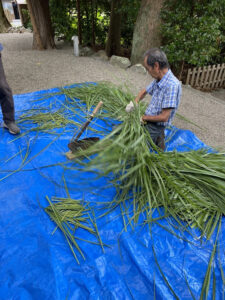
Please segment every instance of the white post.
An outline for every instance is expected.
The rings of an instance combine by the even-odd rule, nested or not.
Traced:
[[[78,36],[73,36],[72,38],[74,46],[74,54],[75,56],[79,56],[79,43]]]

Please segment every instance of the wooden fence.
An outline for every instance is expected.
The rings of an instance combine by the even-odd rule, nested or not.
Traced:
[[[187,79],[186,80],[186,84],[188,84],[192,86],[193,87],[208,90],[215,89],[213,88],[225,87],[225,63],[216,65],[200,67],[198,68],[188,69]]]

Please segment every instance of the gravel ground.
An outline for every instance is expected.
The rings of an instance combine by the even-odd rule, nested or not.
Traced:
[[[62,42],[58,43],[58,49],[54,50],[40,51],[32,50],[32,34],[28,33],[19,34],[15,33],[0,34],[0,41],[4,47],[2,54],[3,63],[9,85],[10,85],[14,94],[20,94],[61,86],[69,85],[75,83],[90,81],[98,81],[105,80],[113,82],[117,84],[127,84],[135,94],[149,83],[153,79],[148,75],[143,75],[130,70],[123,70],[113,66],[106,62],[89,57],[74,57],[72,46]],[[208,145],[218,148],[225,149],[225,100],[223,97],[217,98],[211,94],[198,91],[183,85],[183,93],[180,106],[178,112],[190,121],[198,125],[198,127],[176,117],[174,121],[174,125],[183,129],[188,129],[195,133],[200,139]]]

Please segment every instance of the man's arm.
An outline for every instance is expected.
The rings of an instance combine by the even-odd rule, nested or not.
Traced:
[[[143,121],[158,122],[167,122],[170,116],[172,109],[173,108],[165,108],[167,109],[163,109],[161,113],[159,115],[153,116],[143,115],[142,118]]]
[[[145,97],[147,93],[146,89],[144,89],[140,91],[135,99],[136,104],[137,103]]]

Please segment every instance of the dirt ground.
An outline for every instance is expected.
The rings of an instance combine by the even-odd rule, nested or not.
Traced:
[[[127,85],[135,94],[149,83],[153,79],[148,75],[143,75],[130,70],[123,70],[112,65],[108,62],[99,60],[92,57],[75,57],[73,54],[73,46],[62,42],[58,43],[58,49],[54,50],[38,51],[32,49],[32,34],[28,33],[19,34],[15,33],[8,33],[6,34],[0,34],[0,41],[3,45],[4,49],[2,53],[2,58],[8,82],[11,87],[14,94],[21,94],[61,86],[69,85],[74,83],[106,80],[118,84]],[[208,145],[213,147],[220,148],[225,150],[225,95],[224,90],[216,91],[212,93],[205,93],[195,90],[188,86],[183,85],[183,90],[181,102],[178,113],[190,121],[198,125],[199,127],[176,117],[174,121],[174,125],[183,129],[188,129],[195,133],[200,139]]]
[[[215,89],[215,90],[211,92],[211,95],[215,97],[224,101],[225,103],[225,88],[222,89],[222,88],[218,89]]]

